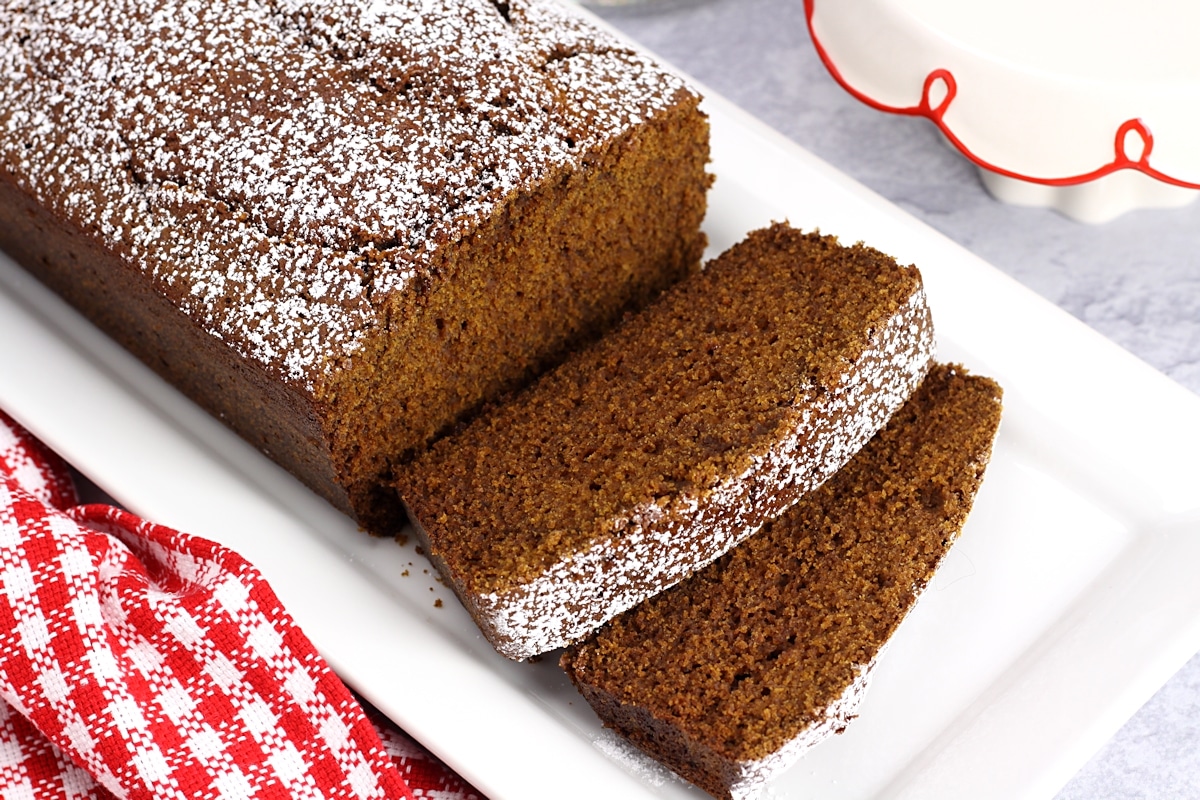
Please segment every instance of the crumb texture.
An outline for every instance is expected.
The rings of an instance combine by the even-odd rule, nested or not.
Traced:
[[[932,350],[932,334],[917,272],[863,246],[842,247],[832,237],[804,234],[783,224],[759,231],[592,347],[539,380],[533,388],[435,446],[399,481],[398,489],[429,540],[431,550],[469,606],[488,619],[494,640],[528,637],[523,647],[554,647],[706,563],[842,465],[901,405],[924,373]]]
[[[969,375],[958,366],[935,366],[912,398],[846,467],[781,517],[690,579],[619,617],[564,655],[562,664],[603,720],[692,782],[719,797],[747,796],[772,773],[784,766],[817,740],[810,731],[827,735],[845,727],[864,688],[866,673],[932,576],[963,525],[983,475],[1000,418],[1000,388],[991,380]]]

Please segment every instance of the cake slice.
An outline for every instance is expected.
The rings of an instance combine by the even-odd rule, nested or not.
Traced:
[[[842,730],[853,716],[877,656],[915,602],[962,527],[987,464],[1000,417],[1000,389],[993,381],[939,364],[891,422],[836,476],[737,548],[675,588],[622,615],[562,656],[562,667],[605,723],[693,784],[720,798],[750,798],[772,777],[823,738]]]
[[[840,468],[906,400],[928,368],[934,337],[918,271],[861,245],[843,247],[834,240],[779,224],[753,234],[592,347],[580,352],[517,397],[440,442],[399,474],[396,485],[429,555],[500,654],[523,659],[576,641],[618,613],[672,585],[723,553]]]

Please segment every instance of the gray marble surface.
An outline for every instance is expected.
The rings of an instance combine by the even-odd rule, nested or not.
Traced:
[[[946,146],[928,121],[884,115],[856,102],[829,77],[809,42],[802,0],[649,0],[641,5],[591,8],[619,29],[827,161],[1000,268],[1193,391],[1200,392],[1200,202],[1179,210],[1133,212],[1102,226],[1080,225],[1052,211],[1005,206],[988,196],[971,165]],[[1103,747],[1058,794],[1060,800],[1200,797],[1200,657],[1194,658]]]

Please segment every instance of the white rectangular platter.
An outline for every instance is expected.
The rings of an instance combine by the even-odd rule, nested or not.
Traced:
[[[998,379],[1006,389],[1006,413],[991,469],[960,543],[885,655],[858,719],[846,733],[816,748],[770,787],[774,798],[1048,798],[1200,645],[1200,481],[1200,400],[960,248],[715,96],[706,102],[712,121],[715,183],[706,227],[714,253],[776,218],[864,242],[922,267],[938,331],[941,356]],[[513,664],[493,654],[457,603],[411,547],[371,538],[131,358],[7,260],[0,256],[0,404],[117,499],[145,517],[230,545],[258,565],[303,627],[346,680],[495,800],[551,798],[695,798],[703,795],[626,752],[598,723],[550,658],[536,664]]]

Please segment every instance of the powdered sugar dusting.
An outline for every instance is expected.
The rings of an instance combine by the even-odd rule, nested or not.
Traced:
[[[17,183],[43,205],[146,273],[158,288],[210,332],[286,380],[310,389],[332,361],[353,351],[367,331],[383,322],[379,313],[387,295],[421,285],[436,251],[462,237],[514,193],[580,161],[589,148],[677,101],[684,84],[553,2],[525,0],[3,0],[0,10],[0,162]]]
[[[827,707],[821,719],[801,732],[777,751],[759,760],[740,762],[736,765],[736,774],[729,786],[729,795],[732,800],[753,800],[760,797],[767,781],[797,761],[805,752],[831,736],[844,730],[854,718],[866,695],[872,673],[885,645],[868,664],[855,667],[855,677],[843,692],[841,696]]]
[[[814,391],[810,406],[799,410],[794,430],[757,456],[746,473],[730,477],[702,493],[680,493],[668,513],[657,506],[631,509],[611,538],[595,541],[588,549],[566,557],[527,582],[508,590],[464,597],[481,629],[498,652],[512,659],[524,659],[582,639],[606,621],[676,583],[719,557],[829,478],[881,429],[923,380],[934,355],[934,334],[923,289],[918,287],[873,336],[868,346],[837,385]]]

